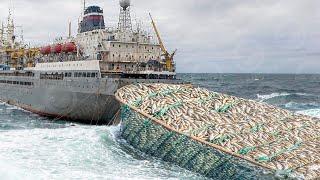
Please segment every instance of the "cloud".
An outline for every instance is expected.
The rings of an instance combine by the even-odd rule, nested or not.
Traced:
[[[179,72],[244,72],[283,73],[320,73],[320,48],[320,10],[320,1],[314,0],[263,0],[214,0],[163,0],[159,1],[133,0],[132,14],[133,22],[142,20],[147,30],[152,32],[148,17],[148,12],[152,12],[163,37],[165,44],[171,51],[178,47],[178,53],[176,57]],[[23,26],[25,38],[34,44],[44,44],[54,40],[57,36],[66,36],[68,20],[72,20],[74,34],[77,30],[77,24],[82,5],[80,0],[57,0],[53,1],[41,0],[14,0],[14,13],[16,23]],[[104,8],[104,12],[107,25],[112,26],[117,24],[119,9],[117,0],[87,0],[88,4],[96,4]],[[7,15],[10,0],[0,0],[0,19],[4,20]]]

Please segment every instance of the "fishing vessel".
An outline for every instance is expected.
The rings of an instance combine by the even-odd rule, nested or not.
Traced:
[[[10,13],[7,24],[0,29],[0,100],[22,108],[29,111],[58,119],[62,118],[85,123],[97,124],[108,124],[112,122],[119,110],[119,104],[115,99],[114,94],[118,88],[134,83],[182,83],[176,77],[176,66],[173,58],[176,53],[169,53],[163,44],[156,26],[151,16],[152,26],[155,30],[156,38],[145,31],[141,30],[140,25],[133,29],[130,12],[131,6],[130,0],[120,0],[120,10],[118,27],[108,27],[105,23],[103,9],[97,6],[84,6],[78,28],[78,32],[75,37],[71,37],[71,25],[69,25],[69,36],[65,38],[59,38],[53,43],[40,47],[30,47],[16,37],[15,32],[16,28]]]

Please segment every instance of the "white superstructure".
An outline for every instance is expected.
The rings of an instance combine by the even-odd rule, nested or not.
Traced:
[[[122,32],[117,30],[99,29],[93,31],[81,33],[78,34],[75,40],[79,48],[88,59],[97,59],[109,62],[147,62],[150,60],[154,60],[161,61],[161,50],[159,45],[155,43],[152,43],[151,38],[141,33],[130,31],[132,32]]]

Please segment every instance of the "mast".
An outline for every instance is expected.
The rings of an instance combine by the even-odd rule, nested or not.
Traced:
[[[12,17],[12,12],[10,8],[9,9],[9,15],[7,21],[7,39],[8,47],[9,45],[12,49],[13,47],[15,38],[14,33],[14,23]]]
[[[130,8],[131,4],[130,5],[130,0],[121,0],[119,1],[120,7],[120,12],[118,25],[118,29],[120,32],[131,31],[132,31],[132,25],[130,12]]]
[[[83,4],[82,15],[81,20],[84,16],[84,13],[86,9],[86,0],[83,0]]]
[[[68,26],[68,38],[71,39],[71,30],[72,26],[71,25],[71,21],[69,21]]]
[[[78,20],[78,33],[80,33],[81,29],[81,24],[84,16],[86,4],[86,0],[82,0],[81,4],[82,8],[81,6],[81,11],[80,16]]]
[[[4,38],[3,40],[4,36],[4,25],[2,21],[0,31],[0,47],[2,47],[4,42]]]

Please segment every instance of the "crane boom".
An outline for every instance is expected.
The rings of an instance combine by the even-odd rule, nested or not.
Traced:
[[[154,21],[151,15],[151,13],[149,13],[149,17],[150,16],[153,27],[158,39],[160,46],[161,49],[165,55],[168,55],[169,54],[166,49],[162,41],[160,34]]]
[[[166,63],[166,67],[168,71],[174,71],[174,63],[173,58],[176,52],[176,50],[174,53],[170,54],[169,53],[166,49],[161,38],[160,34],[154,21],[150,13],[149,14],[149,15],[151,19],[152,25],[157,36],[161,50],[162,50],[164,58],[165,58]]]

